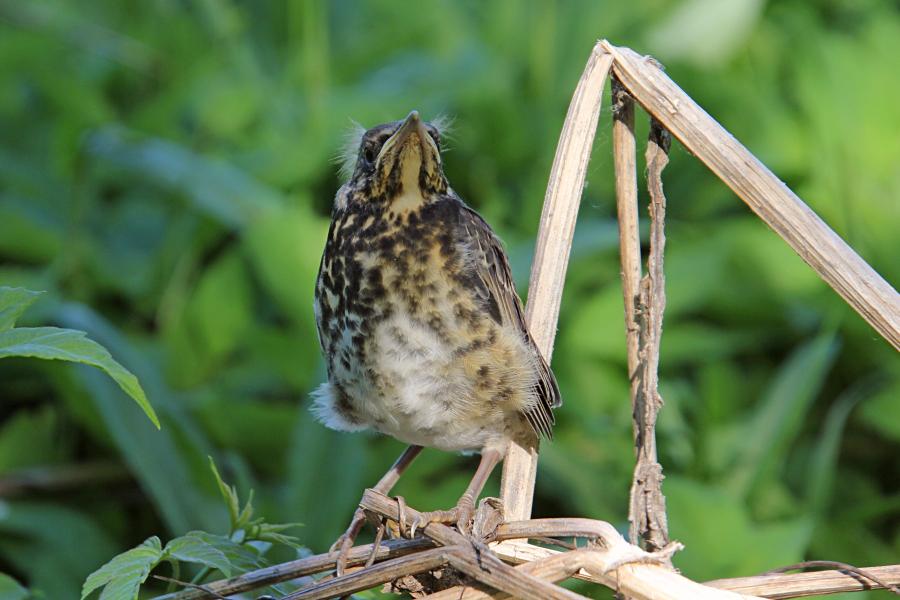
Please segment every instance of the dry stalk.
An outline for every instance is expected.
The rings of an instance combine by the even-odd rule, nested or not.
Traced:
[[[617,79],[612,77],[613,145],[618,223],[626,333],[628,370],[632,399],[636,398],[640,390],[639,367],[640,326],[636,317],[636,310],[640,300],[640,283],[642,274],[639,226],[636,157],[636,148],[634,132],[634,101]],[[635,421],[634,436],[638,436],[638,425]]]
[[[548,570],[552,577],[567,571],[580,577],[601,583],[637,600],[719,600],[757,597],[715,589],[696,583],[661,565],[681,546],[673,544],[659,552],[649,553],[627,542],[610,523],[580,518],[544,519],[504,523],[498,527],[494,537],[499,540],[525,538],[535,535],[539,537],[578,537],[596,540],[599,545],[564,553],[518,541],[502,543],[490,546],[469,542],[472,552],[479,557],[479,570],[472,569],[472,563],[461,565],[472,570],[464,572],[481,584],[519,598],[532,598],[536,590],[539,598],[584,598],[536,577]],[[368,489],[361,505],[378,516],[394,520],[399,518],[398,502]],[[421,531],[437,543],[451,545],[461,551],[465,547],[458,532],[444,525],[431,523]],[[501,566],[496,557],[516,563],[522,563],[558,556],[564,557],[540,567],[524,570]],[[415,518],[416,512],[407,507],[408,519]],[[451,588],[458,594],[464,593],[464,588]]]
[[[295,560],[263,568],[230,578],[205,584],[204,588],[219,595],[228,596],[319,573],[334,569],[338,553],[332,552]],[[375,554],[376,560],[380,561],[405,556],[418,551],[434,548],[434,544],[428,538],[417,538],[412,540],[391,540],[380,545]],[[157,597],[157,600],[199,600],[211,597],[202,590],[190,589]],[[348,558],[348,566],[359,566],[365,564],[373,549],[372,544],[352,548]]]
[[[849,570],[843,569],[787,574],[774,574],[717,580],[706,582],[708,586],[761,596],[765,598],[780,599],[795,598],[829,594],[894,588],[896,594],[900,588],[900,565],[888,565]]]
[[[321,581],[283,597],[282,600],[321,600],[349,595],[405,576],[434,570],[450,562],[450,556],[455,552],[455,548],[433,548],[403,557],[383,562],[342,576]]]
[[[663,403],[658,387],[658,372],[663,316],[666,304],[663,259],[665,240],[664,224],[666,203],[662,188],[661,173],[668,162],[670,138],[657,121],[652,120],[646,153],[648,189],[650,197],[651,236],[646,276],[641,280],[638,304],[635,314],[638,326],[638,368],[634,375],[638,385],[632,387],[632,401],[636,450],[637,458],[630,495],[629,517],[631,542],[637,545],[639,538],[648,550],[653,551],[665,547],[669,542],[665,503],[661,488],[663,475],[657,456],[655,428],[658,413]]]
[[[602,94],[613,58],[597,44],[592,51],[572,99],[558,144],[546,192],[532,267],[526,307],[526,320],[531,334],[538,348],[549,363],[552,355],[563,288],[575,225],[600,112]],[[504,461],[500,493],[507,519],[526,519],[530,517],[537,466],[537,452],[513,443]]]
[[[599,44],[614,57],[613,72],[636,101],[641,105],[727,185],[839,294],[895,348],[900,350],[900,295],[813,211],[764,165],[708,114],[660,69],[657,63],[627,48],[614,46],[605,40]]]

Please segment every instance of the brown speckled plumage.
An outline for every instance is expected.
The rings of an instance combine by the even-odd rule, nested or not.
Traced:
[[[439,131],[413,113],[405,120],[377,126],[364,133],[352,177],[338,192],[316,287],[315,308],[320,341],[327,365],[328,381],[316,392],[315,412],[328,427],[345,430],[374,429],[408,443],[450,450],[504,451],[509,441],[543,435],[550,438],[554,420],[552,410],[561,403],[554,376],[529,336],[504,249],[486,222],[460,199],[448,184],[441,165]]]

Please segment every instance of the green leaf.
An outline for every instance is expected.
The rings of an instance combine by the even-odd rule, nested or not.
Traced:
[[[217,535],[202,531],[193,531],[190,535],[199,541],[220,552],[234,571],[247,571],[259,568],[265,564],[257,549],[247,544],[238,544],[225,536]]]
[[[114,359],[107,350],[89,338],[81,331],[51,327],[38,327],[36,328],[17,328],[0,332],[0,357],[23,356],[52,360],[63,360],[86,364],[102,369],[137,403],[158,429],[160,423],[137,378]]]
[[[236,521],[236,527],[244,528],[252,522],[254,511],[252,503],[254,494],[254,489],[249,489],[248,498]]]
[[[860,411],[861,420],[888,440],[900,441],[900,403],[898,399],[900,395],[900,381],[896,381],[872,397],[866,400]]]
[[[0,573],[0,600],[26,600],[29,596],[29,592],[14,579],[6,574]]]
[[[209,464],[217,483],[218,488],[228,508],[230,520],[233,530],[237,525],[240,511],[239,502],[235,488],[227,485],[220,475],[212,457],[210,455],[209,460]]]
[[[228,162],[200,155],[182,145],[158,138],[141,138],[133,132],[112,125],[95,132],[88,140],[88,151],[134,173],[139,174],[165,187],[182,193],[189,198],[196,208],[230,228],[242,227],[258,214],[280,206],[283,200],[279,193]]]
[[[123,401],[124,394],[112,380],[99,370],[80,366],[74,370],[74,374],[103,426],[113,440],[119,452],[163,519],[169,531],[184,532],[195,528],[213,530],[226,518],[217,499],[210,492],[206,457],[211,454],[212,448],[203,429],[197,426],[184,398],[166,384],[151,356],[139,351],[138,345],[127,338],[107,321],[84,305],[68,304],[55,313],[55,318],[68,327],[90,331],[92,336],[133,367],[150,395],[159,400],[159,406],[170,418],[167,427],[160,432],[132,405]]]
[[[42,591],[49,599],[72,598],[89,574],[116,553],[118,547],[100,523],[88,515],[65,506],[37,501],[33,497],[28,500],[0,502],[0,562],[23,577],[32,589]],[[105,511],[104,507],[95,503],[94,511]]]
[[[732,479],[733,489],[742,494],[748,493],[776,469],[779,457],[783,456],[792,440],[803,425],[804,419],[825,379],[836,354],[837,346],[834,333],[826,331],[794,352],[781,369],[753,417],[742,430],[739,437],[742,441]]]
[[[27,308],[33,304],[40,295],[45,292],[28,290],[23,288],[0,286],[0,332],[8,330],[14,326],[16,321]]]
[[[873,395],[872,385],[858,385],[844,394],[829,408],[824,426],[816,442],[811,459],[807,477],[806,490],[806,500],[809,514],[816,518],[823,518],[827,515],[828,504],[833,494],[834,482],[838,472],[837,466],[846,423],[853,409],[864,399]]]
[[[211,544],[202,536],[203,532],[193,531],[184,536],[170,540],[164,549],[164,554],[168,557],[172,557],[185,562],[196,563],[218,570],[228,577],[232,575],[232,565],[223,552]]]
[[[164,335],[171,349],[169,369],[178,385],[188,387],[203,381],[246,340],[248,330],[253,323],[252,293],[245,262],[237,252],[231,250],[206,268],[181,311],[177,312],[165,326]]]
[[[163,556],[161,543],[158,537],[154,536],[145,540],[142,544],[115,557],[89,576],[84,583],[81,596],[82,600],[98,588],[105,586],[100,598],[104,600],[136,600],[140,586],[147,578],[150,572],[159,562]]]
[[[299,550],[305,548],[297,537],[281,533],[279,532],[289,529],[303,526],[303,523],[283,523],[277,524],[261,523],[255,536],[255,539],[272,543],[285,545]]]
[[[0,427],[0,475],[22,468],[44,466],[58,462],[65,451],[64,444],[60,443],[59,417],[55,405],[44,405],[36,410],[20,410],[12,413]]]
[[[751,519],[744,501],[716,486],[673,475],[666,478],[663,488],[667,501],[672,538],[685,543],[685,550],[676,555],[674,564],[689,577],[702,580],[728,576],[732,573],[755,573],[802,559],[812,531],[809,520],[804,518],[758,523]],[[747,552],[753,548],[766,548],[766,552]],[[712,526],[709,521],[710,515],[715,515],[716,521]],[[722,539],[728,539],[728,544],[722,544]]]

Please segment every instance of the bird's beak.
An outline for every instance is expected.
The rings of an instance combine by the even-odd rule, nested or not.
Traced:
[[[434,142],[428,134],[420,117],[418,111],[412,110],[408,115],[396,132],[385,142],[378,156],[379,160],[391,153],[401,151],[408,142],[417,142],[421,145],[430,145],[437,154],[437,149]]]
[[[440,152],[434,141],[428,133],[417,111],[412,110],[397,130],[384,144],[377,157],[376,161],[386,176],[396,169],[400,168],[400,180],[418,186],[419,176],[423,166],[430,176],[440,168]]]

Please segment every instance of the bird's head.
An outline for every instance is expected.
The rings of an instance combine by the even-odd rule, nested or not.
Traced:
[[[361,201],[393,203],[399,199],[413,202],[426,201],[435,195],[446,192],[449,185],[442,169],[440,123],[435,124],[423,121],[417,111],[413,111],[403,120],[382,124],[362,132],[355,145],[355,154],[348,153],[344,160],[344,170],[349,180],[337,197],[340,203],[342,193]]]

